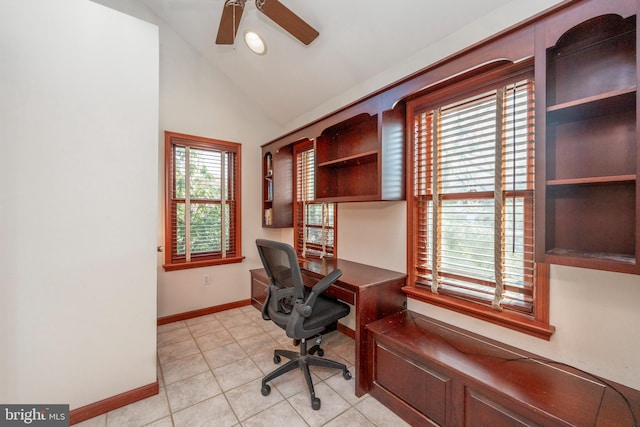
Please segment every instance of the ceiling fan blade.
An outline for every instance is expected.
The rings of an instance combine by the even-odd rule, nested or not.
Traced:
[[[244,8],[244,2],[229,0],[230,1],[225,1],[219,26],[216,40],[216,44],[230,45],[234,43]]]
[[[260,10],[268,17],[296,38],[306,45],[310,44],[320,33],[312,27],[289,9],[277,0],[256,0],[256,7]]]

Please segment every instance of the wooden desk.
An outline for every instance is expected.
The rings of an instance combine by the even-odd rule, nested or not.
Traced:
[[[357,396],[361,396],[367,392],[367,334],[365,328],[367,324],[400,311],[406,306],[406,296],[401,290],[406,281],[406,274],[340,259],[304,261],[301,265],[303,279],[308,286],[312,286],[327,274],[336,269],[340,269],[343,273],[340,279],[328,288],[325,294],[350,304],[355,307],[355,337],[356,357],[354,377],[356,382],[355,391]],[[253,306],[261,310],[265,299],[265,290],[269,283],[264,269],[253,269],[251,273],[251,302]]]

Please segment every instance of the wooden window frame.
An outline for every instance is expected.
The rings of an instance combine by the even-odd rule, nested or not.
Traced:
[[[298,200],[299,191],[298,190],[298,155],[303,152],[314,149],[314,140],[308,140],[294,145],[293,150],[293,181],[294,201],[293,205],[294,231],[294,247],[298,256],[301,260],[310,259],[319,259],[319,256],[305,254],[303,257],[303,249],[302,244],[304,237],[304,231],[299,218],[302,214],[302,202]],[[333,203],[333,242],[332,249],[330,253],[332,258],[337,258],[337,251],[338,207],[337,203]],[[322,248],[311,247],[315,250],[321,250]]]
[[[186,269],[242,262],[243,258],[242,254],[241,213],[241,145],[242,144],[197,136],[165,131],[165,225],[165,262],[162,267],[167,271]],[[174,184],[173,169],[174,159],[173,150],[174,146],[181,146],[199,149],[214,150],[233,153],[235,157],[235,171],[233,175],[233,183],[229,183],[230,191],[233,195],[233,199],[227,201],[233,214],[230,220],[231,227],[234,231],[232,240],[230,241],[231,253],[225,256],[218,252],[196,256],[188,262],[175,253],[173,231],[176,220],[173,207],[178,199],[174,198]],[[202,203],[219,204],[219,201],[201,201]]]
[[[417,245],[417,205],[414,195],[414,132],[407,132],[407,224],[407,270],[408,274],[407,285],[403,289],[407,295],[417,300],[470,316],[540,338],[549,340],[555,329],[549,322],[549,264],[536,263],[533,296],[533,311],[532,315],[505,310],[500,311],[486,305],[432,292],[428,288],[418,285],[415,262]],[[438,84],[413,97],[407,103],[407,129],[413,129],[414,111],[425,109],[425,105],[436,107],[471,97],[492,89],[521,77],[533,78],[533,60],[517,64],[504,64],[484,70],[470,72],[468,76],[457,76],[451,81]]]

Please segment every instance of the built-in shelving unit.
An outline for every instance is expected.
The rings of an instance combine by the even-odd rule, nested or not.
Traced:
[[[293,197],[292,170],[293,160],[291,147],[284,147],[276,151],[263,150],[263,188],[262,192],[263,200],[263,216],[262,223],[263,227],[280,228],[291,227],[293,223]]]
[[[316,159],[316,200],[335,202],[358,201],[399,200],[404,199],[404,106],[394,110],[377,114],[362,113],[325,129],[315,141]],[[395,133],[389,130],[395,128]]]
[[[378,124],[377,115],[362,114],[344,122],[326,129],[316,140],[315,146],[316,156],[316,200],[348,200],[354,198],[361,200],[374,200],[378,198],[378,163],[379,157]]]
[[[300,141],[314,141],[315,159],[315,201],[333,203],[344,202],[405,200],[405,103],[401,101],[395,102],[391,108],[384,107],[379,97],[374,97],[304,127],[263,146],[263,153],[280,151],[285,148],[289,150]],[[273,186],[277,198],[276,173],[292,174],[293,162],[276,164],[274,156],[273,173]],[[270,207],[265,200],[265,210]],[[288,168],[288,171],[278,171],[282,168]],[[273,211],[275,214],[276,208],[274,201]]]
[[[538,202],[544,206],[542,218],[538,218],[538,244],[544,244],[540,261],[598,269],[640,273],[638,255],[638,148],[636,36],[636,15],[625,18],[614,13],[595,17],[570,28],[546,52],[546,99],[544,143],[542,149],[545,154],[543,165],[537,164],[538,173],[544,174],[543,188],[538,188]]]

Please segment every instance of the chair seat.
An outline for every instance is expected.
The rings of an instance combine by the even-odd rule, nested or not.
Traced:
[[[303,321],[304,329],[310,330],[332,324],[349,314],[350,306],[340,301],[329,298],[322,295],[319,295],[313,307],[313,315]]]
[[[324,327],[333,324],[342,318],[348,315],[350,311],[350,307],[346,304],[340,301],[320,295],[319,295],[315,302],[312,316],[303,321],[304,329],[311,330],[320,327]],[[276,318],[272,318],[275,324],[284,330],[286,330],[287,324],[286,322],[279,322]],[[301,337],[291,337],[297,339],[304,338],[308,338],[316,334],[310,334],[309,336]]]

